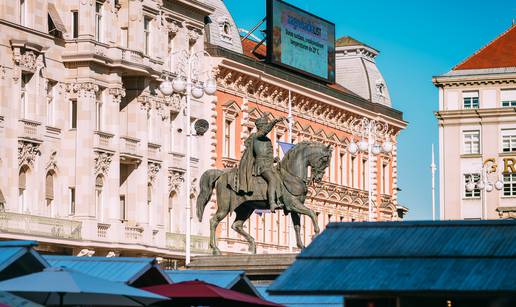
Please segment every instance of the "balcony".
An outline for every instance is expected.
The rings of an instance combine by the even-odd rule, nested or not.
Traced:
[[[20,138],[30,141],[42,142],[42,134],[40,130],[41,124],[40,122],[30,120],[26,119],[20,119],[19,122],[20,129],[20,133],[19,134]]]
[[[95,131],[94,134],[94,148],[97,149],[112,151],[112,144],[111,146],[112,139],[114,135],[109,133],[99,131]]]
[[[166,232],[166,247],[174,251],[184,252],[186,245],[186,238],[185,234],[171,233]],[[209,237],[195,235],[191,235],[191,251],[195,253],[203,254],[207,254],[211,253],[209,246]]]
[[[127,243],[143,243],[143,237],[144,229],[143,227],[135,226],[125,226],[125,239]]]
[[[139,155],[138,146],[141,140],[131,137],[125,136],[120,138],[120,158],[122,163],[129,164],[135,164],[133,163],[140,164],[142,156]]]
[[[102,223],[98,223],[97,226],[97,234],[100,239],[104,239],[108,238],[108,231],[111,225],[109,224]]]
[[[77,221],[24,214],[9,212],[0,212],[0,230],[3,232],[17,234],[24,234],[32,236],[38,236],[63,239],[76,240],[81,240],[81,230],[82,222]]]
[[[153,160],[157,160],[160,161],[159,154],[161,145],[153,143],[148,143],[148,158]]]

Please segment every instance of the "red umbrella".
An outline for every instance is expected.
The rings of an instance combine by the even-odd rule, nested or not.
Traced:
[[[252,306],[272,306],[277,307],[284,306],[272,302],[263,300],[253,296],[219,287],[215,285],[196,280],[169,284],[160,285],[142,288],[143,290],[171,298],[173,300],[166,302],[162,302],[158,305],[165,306],[185,306],[198,305],[221,306]]]

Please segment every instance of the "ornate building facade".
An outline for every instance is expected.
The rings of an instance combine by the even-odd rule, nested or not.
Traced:
[[[405,127],[401,113],[391,108],[383,79],[368,89],[382,101],[352,93],[343,78],[339,85],[326,86],[259,62],[241,40],[234,21],[221,0],[188,1],[180,0],[15,0],[0,2],[0,238],[5,239],[28,239],[41,241],[40,248],[53,253],[92,255],[150,255],[179,260],[184,256],[186,203],[197,194],[197,180],[204,170],[214,167],[230,167],[235,165],[243,148],[243,139],[252,131],[254,120],[266,111],[275,116],[286,115],[286,100],[290,91],[295,122],[292,135],[294,142],[313,140],[333,145],[334,157],[324,185],[311,188],[309,205],[318,212],[321,226],[330,221],[360,221],[366,219],[368,207],[366,185],[373,181],[376,220],[398,219],[396,192],[397,165],[396,152],[367,161],[363,154],[352,156],[346,152],[346,146],[353,137],[348,126],[352,119],[363,117],[381,119],[388,123],[390,140],[395,143],[397,134]],[[217,95],[191,100],[192,121],[188,121],[184,115],[185,95],[164,96],[159,89],[161,82],[178,74],[180,63],[178,51],[211,52],[211,59],[203,59],[199,66],[207,71],[216,70],[219,87]],[[253,217],[248,227],[260,242],[259,252],[289,252],[289,226],[281,214],[262,213]],[[209,225],[192,220],[192,253],[197,254],[208,253]],[[205,135],[192,137],[192,159],[185,161],[186,128],[198,119],[206,119],[212,125]],[[225,223],[219,229],[223,250],[236,253],[245,252],[239,238]],[[366,45],[357,45],[353,52],[343,44],[336,49],[345,57],[354,52],[360,57]],[[281,126],[274,132],[273,141],[287,140],[287,127]],[[192,170],[191,191],[184,190],[185,171],[188,166]],[[308,244],[313,231],[307,222],[302,234]],[[368,163],[374,164],[373,178],[364,175]],[[374,56],[367,53],[368,68],[374,67]],[[278,146],[275,150],[277,156],[283,155]]]
[[[314,141],[333,146],[333,156],[323,183],[309,188],[309,197],[305,203],[318,214],[319,225],[323,228],[330,222],[368,221],[368,191],[370,184],[373,188],[374,221],[398,220],[407,210],[397,203],[397,152],[373,156],[373,161],[368,161],[368,153],[361,152],[351,155],[346,148],[352,140],[357,142],[361,139],[353,132],[352,126],[355,119],[366,118],[384,121],[389,126],[383,138],[396,143],[398,133],[407,126],[400,112],[390,107],[390,98],[384,81],[374,62],[377,51],[355,40],[351,42],[344,38],[337,42],[337,84],[326,85],[262,62],[266,47],[249,40],[243,40],[243,54],[215,46],[208,49],[210,53],[220,58],[218,78],[219,89],[216,99],[212,125],[217,131],[213,142],[217,168],[235,168],[244,149],[244,141],[254,129],[254,121],[268,112],[271,118],[287,117],[290,97],[293,119],[291,137],[286,123],[280,124],[269,134],[274,145],[274,155],[282,159],[283,153],[277,141],[287,142],[290,138],[294,144],[303,141]],[[294,236],[290,224],[290,217],[277,210],[273,215],[269,212],[255,212],[246,224],[246,229],[256,240],[259,253],[275,253],[292,251]],[[241,236],[231,229],[232,220],[229,216],[218,229],[220,247],[230,251],[245,252],[248,248]],[[302,238],[307,245],[312,239],[314,228],[308,217],[304,216],[302,222]],[[364,96],[355,93],[347,88],[353,86],[362,91]],[[371,177],[367,172],[370,165],[373,169]],[[354,78],[349,78],[348,74],[354,74]]]
[[[516,195],[516,98],[516,26],[512,25],[509,29],[448,72],[433,78],[433,83],[439,90],[439,111],[435,114],[439,123],[440,197],[440,219],[483,219],[512,218],[516,217],[515,199]]]

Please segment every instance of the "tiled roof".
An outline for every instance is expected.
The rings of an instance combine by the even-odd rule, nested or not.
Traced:
[[[506,31],[458,65],[453,68],[453,70],[484,69],[489,68],[516,67],[516,25],[513,25]]]
[[[46,255],[44,257],[52,266],[59,267],[59,266],[69,268],[96,277],[102,278],[110,281],[121,282],[131,284],[134,282],[146,272],[151,269],[155,269],[156,267],[154,258],[119,257],[87,257],[65,256]],[[164,280],[168,280],[168,276],[166,274],[162,273]]]
[[[296,261],[269,288],[272,294],[318,293],[322,295],[364,293],[372,294],[387,293],[472,293],[480,291],[487,293],[503,293],[516,291],[516,270],[506,269],[516,266],[516,220],[500,220],[498,221],[459,221],[413,222],[351,223],[332,223],[298,256]]]
[[[247,38],[242,41],[243,53],[247,56],[255,59],[260,60],[264,59],[266,57],[266,53],[267,51],[265,43],[262,43],[253,53],[253,50],[256,46],[258,43],[253,40]]]

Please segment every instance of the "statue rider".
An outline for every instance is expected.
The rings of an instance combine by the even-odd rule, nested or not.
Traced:
[[[280,207],[277,201],[277,196],[280,186],[280,177],[278,172],[274,166],[275,158],[274,160],[272,141],[266,136],[277,123],[285,120],[284,117],[272,120],[270,123],[267,118],[267,113],[262,117],[257,119],[255,123],[257,131],[251,134],[245,142],[246,148],[242,156],[238,169],[236,189],[239,193],[248,193],[253,191],[253,183],[252,176],[261,176],[267,181],[267,195],[271,212]]]

